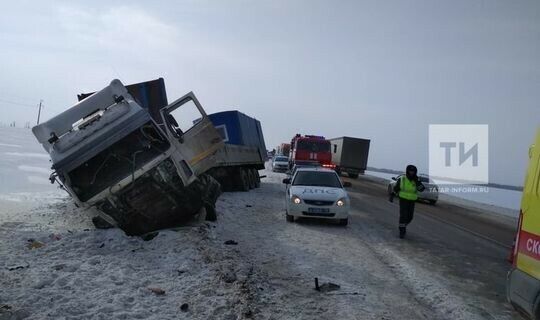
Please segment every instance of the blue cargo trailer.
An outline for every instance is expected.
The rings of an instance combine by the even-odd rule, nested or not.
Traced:
[[[225,143],[224,147],[216,152],[216,167],[210,170],[210,174],[220,182],[224,191],[241,190],[247,191],[251,188],[258,187],[260,183],[260,179],[258,170],[264,169],[264,165],[266,157],[266,148],[261,125],[259,121],[244,114],[236,110],[232,110],[207,115],[211,121],[219,132]]]

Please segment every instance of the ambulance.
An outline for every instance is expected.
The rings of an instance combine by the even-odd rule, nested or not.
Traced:
[[[529,165],[525,180],[518,226],[518,230],[512,256],[512,267],[507,276],[507,299],[516,309],[531,319],[540,320],[540,128],[537,132],[536,139],[529,151]]]

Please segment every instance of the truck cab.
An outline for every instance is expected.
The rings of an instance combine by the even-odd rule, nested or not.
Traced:
[[[529,165],[525,179],[516,239],[513,251],[512,263],[512,267],[507,276],[507,299],[516,309],[528,317],[536,320],[540,319],[540,130],[538,130],[535,141],[529,151]]]
[[[332,168],[336,167],[332,163],[331,146],[330,142],[321,136],[296,134],[291,140],[289,158],[289,171],[293,167],[296,161],[318,161],[323,167]]]
[[[54,172],[50,181],[57,181],[74,199],[78,205],[96,207],[107,221],[121,228],[128,234],[140,234],[177,224],[191,217],[206,204],[214,202],[219,194],[219,184],[215,185],[210,177],[204,177],[203,173],[214,165],[214,153],[223,146],[222,140],[192,92],[160,109],[161,123],[157,123],[134,99],[119,80],[113,80],[107,87],[89,96],[64,112],[32,129],[37,139],[50,155]]]

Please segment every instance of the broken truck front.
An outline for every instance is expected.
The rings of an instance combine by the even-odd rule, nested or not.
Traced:
[[[35,136],[49,154],[52,160],[53,176],[80,205],[96,207],[112,222],[130,235],[136,235],[163,228],[174,226],[186,221],[204,207],[215,213],[213,208],[220,193],[220,184],[205,172],[215,164],[215,152],[223,147],[223,141],[194,95],[190,93],[160,110],[161,124],[156,123],[150,116],[133,98],[119,80],[114,80],[106,88],[93,94],[64,112],[32,129]]]

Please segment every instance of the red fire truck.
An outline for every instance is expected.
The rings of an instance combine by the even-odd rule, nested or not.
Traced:
[[[303,135],[297,134],[292,138],[289,156],[289,165],[291,169],[297,161],[318,161],[322,166],[330,168],[335,168],[331,161],[331,143],[322,136],[308,135]]]

